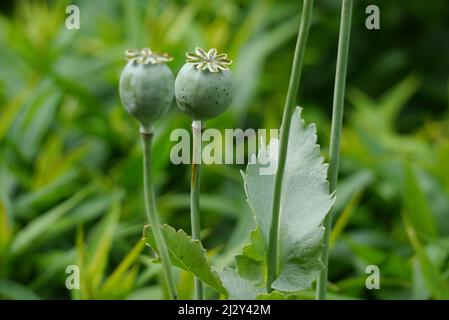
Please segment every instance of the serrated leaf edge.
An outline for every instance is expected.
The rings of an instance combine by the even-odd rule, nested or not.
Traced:
[[[173,227],[165,223],[158,226],[163,230],[165,229],[174,231],[178,235],[184,236],[190,242],[198,245],[202,253],[202,255],[208,264],[211,268],[211,271],[217,280],[218,279],[221,285],[221,289],[225,289],[218,292],[226,295],[228,294],[226,289],[223,285],[220,277],[218,273],[210,262],[210,260],[207,254],[207,250],[203,246],[200,240],[196,239],[192,239],[192,237],[186,233],[182,228],[177,230]],[[145,234],[143,234],[143,238],[145,241],[146,245],[150,247],[158,254],[157,249],[152,247],[146,240]],[[191,270],[181,260],[177,258],[177,262],[178,261],[183,264],[186,270]],[[144,231],[149,228],[151,228],[150,224],[144,225]],[[212,287],[205,282],[203,282],[214,290],[217,289]],[[170,249],[168,247],[170,253],[171,255]],[[192,273],[194,272],[188,271]]]

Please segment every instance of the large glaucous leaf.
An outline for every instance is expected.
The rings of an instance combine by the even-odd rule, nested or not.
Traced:
[[[249,280],[239,275],[237,271],[229,267],[225,267],[221,274],[221,278],[227,290],[228,294],[231,299],[239,300],[243,300],[254,299],[259,295],[264,293],[264,288],[256,285],[255,282]]]
[[[279,240],[279,264],[277,277],[272,284],[273,289],[283,292],[295,292],[309,288],[313,280],[317,277],[323,266],[320,259],[324,229],[321,225],[324,218],[330,209],[334,201],[334,197],[330,194],[327,179],[327,166],[323,161],[317,141],[316,129],[314,125],[305,126],[300,114],[302,110],[298,107],[292,118],[281,200]],[[257,288],[265,288],[266,260],[271,220],[272,202],[275,175],[266,173],[266,158],[277,163],[277,149],[261,147],[257,157],[247,167],[246,173],[243,174],[248,201],[254,213],[257,226],[257,230],[251,235],[251,244],[243,249],[242,255],[236,257],[237,273],[242,278],[241,285],[248,281]],[[225,270],[222,279],[229,292],[231,298],[242,298],[253,299],[262,293],[259,289],[250,291],[251,287],[247,288],[248,295],[244,297],[232,297],[231,285],[237,281],[229,275],[229,270]],[[270,146],[278,142],[272,139]]]
[[[256,299],[257,296],[266,293],[265,283],[266,275],[266,251],[261,237],[261,233],[258,228],[251,233],[251,243],[242,249],[242,254],[235,257],[237,270],[226,267],[220,275],[223,283],[227,290],[230,298],[240,300]]]

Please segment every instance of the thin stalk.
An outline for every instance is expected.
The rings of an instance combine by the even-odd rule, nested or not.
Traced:
[[[192,124],[192,133],[193,137],[192,141],[193,147],[191,182],[191,218],[192,238],[200,241],[200,230],[201,232],[200,223],[199,203],[200,193],[200,186],[201,164],[201,147],[202,122],[194,120]],[[196,277],[194,278],[195,294],[195,300],[203,300],[203,284],[200,279]]]
[[[141,131],[141,135],[144,149],[143,156],[144,179],[145,203],[147,218],[151,226],[159,253],[167,289],[169,293],[170,299],[177,299],[177,294],[174,280],[172,275],[169,254],[166,243],[161,230],[157,211],[155,198],[152,181],[151,166],[151,149],[153,134]]]
[[[335,192],[337,186],[339,162],[340,141],[341,137],[344,108],[344,104],[346,81],[350,35],[353,0],[343,0],[341,14],[340,31],[337,58],[333,103],[333,108],[330,143],[328,176],[330,192]],[[326,299],[327,288],[328,268],[329,244],[330,233],[332,222],[332,209],[323,221],[323,225],[325,229],[324,238],[324,246],[321,259],[324,264],[324,268],[321,272],[318,280],[317,287],[316,298],[320,300]]]
[[[300,26],[299,28],[290,80],[283,115],[281,128],[278,167],[276,173],[273,194],[272,217],[269,238],[268,256],[267,277],[267,291],[272,292],[271,286],[277,274],[278,264],[278,243],[279,231],[280,209],[280,203],[284,171],[287,153],[287,150],[291,120],[295,107],[295,102],[297,95],[305,52],[312,16],[313,0],[304,0]]]

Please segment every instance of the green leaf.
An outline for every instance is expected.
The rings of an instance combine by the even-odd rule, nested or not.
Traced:
[[[67,200],[56,207],[34,219],[15,236],[11,244],[11,252],[14,254],[19,254],[39,243],[41,237],[47,230],[51,230],[52,226],[60,220],[65,215],[81,202],[95,190],[95,184],[90,184],[84,188]]]
[[[222,271],[221,276],[223,283],[227,289],[231,299],[242,300],[251,300],[256,299],[257,296],[265,292],[266,272],[266,253],[261,236],[261,230],[257,229],[252,232],[250,238],[252,243],[242,248],[242,254],[235,257],[237,270],[226,268]]]
[[[348,91],[348,98],[353,105],[358,109],[352,116],[352,121],[358,126],[366,128],[369,132],[374,133],[378,136],[382,137],[386,134],[394,132],[395,123],[394,122],[399,113],[417,90],[419,84],[419,80],[415,75],[411,74],[396,85],[379,99],[373,99],[369,97],[362,92],[354,88],[350,88]],[[375,122],[371,121],[373,119],[378,119]]]
[[[172,227],[168,225],[160,226],[167,244],[172,264],[184,270],[191,272],[202,281],[216,291],[223,294],[227,294],[226,290],[223,286],[217,274],[213,271],[205,250],[200,241],[194,240],[182,230],[177,231]],[[151,228],[145,228],[145,238],[147,242],[152,248],[157,249]]]
[[[417,90],[419,86],[419,80],[416,75],[411,74],[397,84],[383,96],[379,102],[380,106],[380,113],[387,123],[393,128],[395,118],[397,117],[402,108],[409,100]]]
[[[443,274],[439,271],[437,266],[433,263],[425,249],[418,238],[417,234],[409,220],[407,215],[404,215],[404,221],[406,230],[411,243],[417,255],[418,259],[419,267],[422,273],[422,278],[426,287],[431,293],[434,298],[438,299],[445,300],[449,299],[449,284],[447,280],[446,282]]]
[[[0,259],[3,259],[3,253],[4,251],[7,247],[13,235],[13,228],[9,218],[6,210],[6,206],[4,205],[2,200],[0,198]]]
[[[89,247],[89,260],[87,270],[94,295],[99,291],[101,282],[103,278],[107,265],[110,252],[114,238],[114,234],[117,228],[121,211],[120,204],[117,197],[113,201],[109,213],[106,215],[96,231],[94,235],[94,239]]]
[[[340,235],[342,234],[344,229],[347,225],[354,210],[358,205],[363,194],[363,190],[359,190],[361,191],[356,192],[349,202],[344,210],[340,215],[336,221],[332,230],[330,237],[330,247],[332,248],[335,244]]]
[[[64,233],[64,232],[73,228],[79,225],[84,224],[95,219],[99,217],[107,211],[111,203],[114,199],[114,194],[100,194],[89,198],[82,203],[70,212],[70,214],[66,216],[55,224],[52,229],[49,235],[53,236]]]
[[[297,296],[293,294],[288,294],[277,291],[274,291],[270,293],[264,293],[258,296],[257,299],[258,300],[296,300],[297,298]]]
[[[201,206],[203,211],[208,211],[212,214],[223,215],[221,216],[236,218],[238,217],[240,212],[239,203],[232,199],[226,198],[222,196],[201,193]],[[162,211],[184,210],[184,209],[188,210],[190,207],[190,194],[167,194],[159,197],[158,203],[158,207]]]
[[[366,244],[364,244],[349,237],[345,238],[345,239],[351,250],[359,259],[368,265],[370,264],[379,265],[383,262],[387,254],[383,251]]]
[[[14,204],[14,211],[16,216],[23,219],[32,217],[40,208],[48,206],[55,203],[75,192],[78,188],[77,182],[81,174],[76,170],[71,170],[56,179],[46,186],[17,197]]]
[[[326,179],[327,169],[320,154],[319,147],[316,143],[317,139],[315,126],[311,125],[306,127],[300,116],[299,107],[293,115],[283,184],[283,196],[281,200],[281,209],[279,249],[279,264],[277,277],[272,285],[273,289],[286,292],[295,292],[309,288],[323,267],[320,257],[322,248],[323,229],[321,223],[333,204],[334,198],[329,192],[328,183]],[[274,174],[264,176],[262,159],[270,157],[271,161],[276,161],[272,150],[276,150],[276,140],[272,140],[269,153],[263,146],[259,151],[258,159],[248,166],[244,175],[245,187],[249,203],[254,213],[258,231],[260,235],[256,233],[252,235],[252,244],[244,249],[242,256],[237,257],[237,270],[242,282],[247,281],[260,288],[266,283],[265,278],[266,258],[261,259],[261,255],[266,256],[271,221],[272,199],[274,184]],[[226,288],[234,282],[228,271],[224,281]],[[259,243],[263,244],[261,248],[255,246]]]
[[[253,282],[244,278],[237,273],[238,272],[225,266],[221,274],[221,278],[227,290],[228,294],[231,299],[240,300],[253,300],[259,295],[265,293],[265,288],[258,286]]]
[[[138,289],[135,290],[129,294],[126,298],[128,300],[159,300],[163,299],[163,291],[161,286],[152,286],[150,287],[145,287]]]
[[[356,172],[339,181],[338,185],[338,189],[336,192],[336,198],[335,202],[333,206],[333,212],[336,213],[342,212],[347,209],[348,203],[353,200],[356,194],[360,193],[370,185],[374,182],[374,173],[368,170],[364,169]]]
[[[257,83],[260,80],[262,67],[268,56],[277,50],[286,42],[295,36],[296,28],[298,21],[298,17],[292,17],[285,20],[266,31],[261,33],[246,45],[243,48],[239,53],[236,62],[235,70],[236,88],[233,105],[241,107],[232,109],[239,116],[244,115],[251,103],[249,103],[253,97]]]
[[[55,279],[64,274],[67,266],[75,263],[76,255],[76,251],[73,249],[62,249],[60,250],[54,250],[36,255],[36,264],[37,268],[36,272],[37,276],[29,287],[30,287],[36,290],[41,289],[47,287],[52,284]]]
[[[64,153],[64,137],[56,134],[47,140],[47,141],[41,148],[35,162],[35,173],[33,177],[33,187],[37,189],[41,187],[46,186],[61,176],[73,170],[80,160],[84,158],[89,153],[90,145],[88,144],[83,144]]]
[[[71,293],[73,299],[92,299],[103,298],[100,294],[101,286],[107,266],[113,242],[118,225],[121,212],[120,201],[120,197],[117,192],[111,202],[109,212],[103,218],[95,228],[94,230],[90,232],[88,241],[85,243],[84,231],[81,224],[78,228],[76,236],[77,265],[83,270],[80,275],[80,290],[73,290]],[[124,279],[129,280],[125,276]]]
[[[101,294],[105,295],[109,292],[114,290],[123,280],[127,278],[128,271],[136,261],[144,247],[145,243],[143,240],[140,240],[134,247],[120,263],[114,271],[103,284],[101,290]]]
[[[241,255],[236,256],[236,264],[240,275],[246,279],[252,281],[258,285],[263,286],[265,282],[266,270],[266,251],[263,245],[263,243],[260,230],[257,229],[251,233],[251,243],[243,248]]]
[[[24,118],[20,128],[20,136],[18,146],[22,153],[27,159],[31,159],[37,152],[45,135],[48,131],[53,123],[55,114],[59,105],[62,95],[54,87],[50,86],[45,93],[36,100],[32,102],[32,104]]]
[[[304,291],[298,292],[296,295],[296,299],[301,300],[315,300],[316,298],[316,294],[315,290],[306,290]],[[328,292],[327,296],[329,301],[330,300],[354,300],[357,298],[347,295],[341,294],[337,294],[332,292]],[[363,283],[361,286],[364,286],[364,281]]]
[[[25,286],[13,281],[8,279],[0,278],[0,298],[6,299],[21,300],[40,300],[41,298],[35,293]]]
[[[438,232],[437,231],[436,224],[428,203],[426,196],[422,190],[417,177],[412,167],[405,165],[404,167],[403,200],[405,209],[404,211],[414,229],[418,234],[420,236],[431,238],[436,238]]]
[[[416,256],[412,258],[413,275],[412,276],[412,299],[415,300],[428,300],[431,296],[431,294],[428,289],[426,285],[426,282],[423,276],[423,274],[419,260]]]

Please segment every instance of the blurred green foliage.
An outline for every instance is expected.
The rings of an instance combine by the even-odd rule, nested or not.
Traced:
[[[118,78],[124,63],[124,49],[148,46],[154,50],[170,52],[175,58],[170,66],[175,74],[184,62],[184,53],[198,46],[226,51],[235,62],[233,68],[236,80],[235,98],[230,111],[208,123],[209,128],[275,128],[279,126],[288,82],[301,1],[247,0],[201,0],[28,1],[2,2],[0,20],[0,297],[6,299],[110,299],[164,298],[159,266],[151,262],[151,253],[141,240],[144,219],[143,208],[141,154],[137,123],[126,114],[118,99]],[[347,103],[342,145],[341,177],[337,195],[335,227],[332,234],[333,248],[330,259],[330,298],[417,299],[449,299],[449,122],[448,114],[449,26],[449,4],[444,0],[433,0],[432,4],[418,0],[374,1],[357,1],[354,12],[348,79]],[[239,165],[211,165],[204,168],[201,205],[204,243],[217,267],[229,265],[243,244],[247,243],[253,220],[245,199]],[[328,144],[340,5],[338,1],[317,0],[299,99],[307,122],[316,122],[325,156]],[[164,220],[189,232],[189,166],[174,166],[169,160],[171,129],[190,127],[189,120],[174,107],[168,116],[157,124],[154,165],[159,208]],[[365,28],[365,6],[378,3],[381,11],[381,30],[370,31]],[[81,6],[81,30],[67,30],[65,8],[70,3]],[[81,267],[81,290],[67,290],[65,269],[71,263]],[[366,266],[377,264],[381,272],[381,290],[365,289]],[[177,276],[181,298],[192,298],[193,278],[188,273],[178,270]],[[305,292],[300,298],[313,298],[313,292]]]

